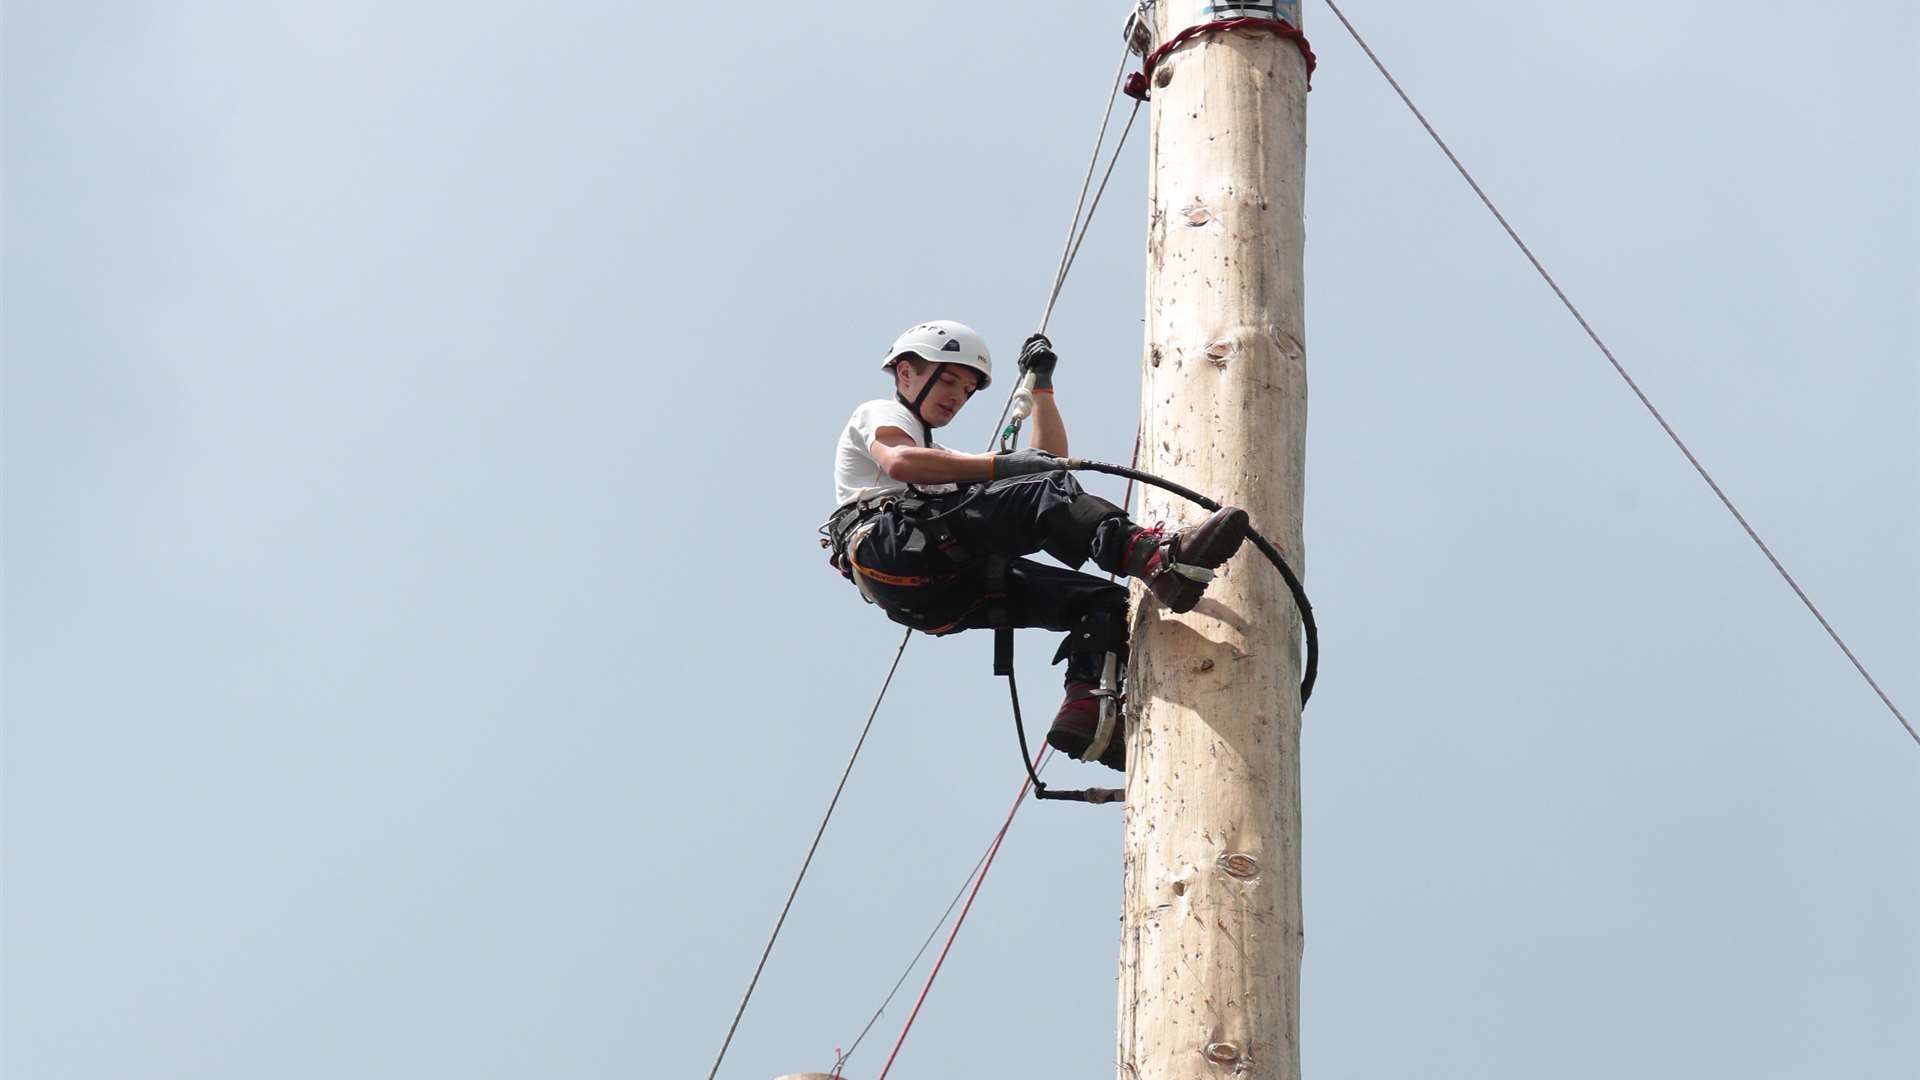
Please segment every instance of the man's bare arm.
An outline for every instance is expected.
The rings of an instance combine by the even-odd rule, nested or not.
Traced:
[[[1051,390],[1034,392],[1035,407],[1032,416],[1033,428],[1029,443],[1032,447],[1060,457],[1068,457],[1068,441],[1065,426]]]
[[[988,481],[993,478],[993,455],[962,453],[943,449],[920,447],[902,429],[884,426],[877,433],[869,451],[891,479],[912,484],[931,484]]]

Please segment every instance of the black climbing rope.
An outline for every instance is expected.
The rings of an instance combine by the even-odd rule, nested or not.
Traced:
[[[1007,677],[1015,727],[1023,763],[1027,769],[1035,798],[1103,803],[1122,800],[1123,791],[1098,788],[1068,791],[1054,791],[1041,782],[1032,765],[1032,755],[1024,724],[1014,673],[1011,628],[996,631],[994,674]],[[1298,577],[1274,544],[1258,531],[1250,528],[1247,536],[1277,570],[1287,586],[1302,619],[1305,646],[1300,698],[1302,708],[1307,703],[1317,678],[1319,647],[1317,626],[1310,603]],[[1214,513],[1223,508],[1219,502],[1177,483],[1135,468],[1076,458],[1064,458],[1059,466],[1062,470],[1102,472],[1168,490]]]
[[[1317,626],[1310,603],[1298,577],[1274,544],[1258,531],[1250,528],[1248,537],[1281,575],[1288,588],[1302,619],[1305,642],[1303,676],[1300,688],[1300,700],[1303,707],[1309,699],[1317,678],[1319,647]],[[1222,509],[1222,504],[1187,487],[1135,468],[1077,458],[1066,458],[1061,466],[1068,471],[1093,471],[1124,477],[1169,491],[1201,506],[1212,513]]]

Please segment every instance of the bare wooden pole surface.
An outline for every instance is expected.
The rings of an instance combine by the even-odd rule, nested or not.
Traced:
[[[1299,870],[1299,620],[1284,584],[1249,548],[1226,566],[1194,613],[1175,617],[1137,593],[1125,831],[1125,871],[1119,999],[1118,1076],[1123,1080],[1228,1077],[1291,1079],[1298,1076],[1299,974],[1303,940]],[[1242,30],[1201,35],[1163,59],[1153,82],[1141,467],[1245,508],[1301,573],[1306,404],[1303,265],[1306,66],[1296,45],[1274,33]],[[1211,18],[1205,0],[1161,0],[1155,10],[1157,42]],[[1141,520],[1192,523],[1202,512],[1159,489],[1144,488]],[[1298,26],[1298,3],[1282,0],[1276,13]]]

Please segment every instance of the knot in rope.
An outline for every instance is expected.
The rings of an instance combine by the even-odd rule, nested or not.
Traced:
[[[1143,62],[1141,71],[1131,74],[1124,85],[1124,93],[1140,101],[1149,101],[1152,77],[1159,63],[1171,52],[1203,34],[1239,29],[1264,30],[1292,40],[1301,53],[1306,63],[1308,87],[1310,91],[1312,75],[1317,65],[1317,59],[1304,33],[1292,24],[1283,20],[1252,17],[1242,17],[1192,25],[1182,30],[1147,56]]]

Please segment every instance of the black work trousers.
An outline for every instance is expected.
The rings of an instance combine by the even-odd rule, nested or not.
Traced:
[[[1000,625],[1070,631],[1092,615],[1110,618],[1111,636],[1095,649],[1065,649],[1068,681],[1096,681],[1109,642],[1123,650],[1127,589],[1103,578],[1021,557],[1043,550],[1073,568],[1091,559],[1103,569],[1122,574],[1133,526],[1120,507],[1083,491],[1070,473],[1050,472],[973,485],[953,494],[913,496],[923,502],[917,513],[897,502],[872,510],[846,525],[847,553],[866,593],[896,622],[933,635]],[[990,580],[988,555],[1006,557],[1004,583]]]

